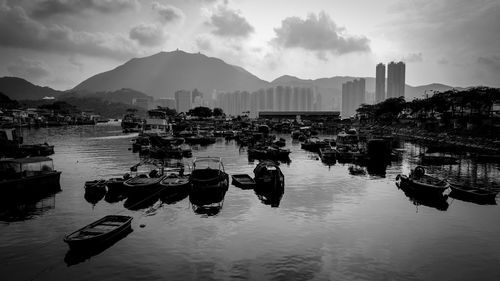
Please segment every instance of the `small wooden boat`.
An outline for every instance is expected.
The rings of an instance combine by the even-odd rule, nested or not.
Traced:
[[[479,204],[484,203],[496,203],[496,197],[499,192],[499,190],[484,188],[486,187],[476,187],[464,184],[456,183],[451,183],[450,185],[451,191],[450,196],[454,198],[461,199],[468,201],[479,203]]]
[[[100,189],[106,185],[106,180],[102,179],[97,180],[87,181],[84,184],[84,186],[85,190],[92,189]]]
[[[251,189],[255,187],[255,183],[254,179],[247,174],[235,174],[231,176],[232,178],[232,184],[238,187],[245,189]]]
[[[348,171],[349,169],[349,174],[354,175],[364,175],[366,174],[366,170],[364,168],[355,166],[349,166]]]
[[[404,175],[398,175],[396,180],[400,180],[402,185],[406,185],[416,191],[424,193],[435,194],[441,194],[451,185],[445,180],[441,179],[425,174],[425,169],[421,166],[417,166],[408,176]]]
[[[109,190],[118,189],[123,187],[123,183],[129,178],[121,177],[123,178],[114,177],[116,178],[111,178],[106,181],[105,183]]]
[[[324,161],[335,160],[335,158],[336,160],[337,150],[329,146],[325,147],[323,147],[319,149],[319,154],[322,160]]]
[[[72,233],[65,236],[63,241],[68,244],[70,248],[79,248],[83,249],[87,247],[93,247],[101,245],[111,241],[120,234],[130,229],[131,225],[132,217],[119,215],[108,215]]]
[[[186,175],[178,173],[170,173],[160,181],[160,185],[165,188],[162,190],[165,192],[176,192],[181,190],[182,189],[189,188],[191,182],[190,177],[189,175]]]
[[[164,177],[148,177],[144,175],[140,175],[127,180],[122,184],[127,187],[130,192],[143,191],[154,191],[158,188],[160,183],[163,178]]]
[[[269,160],[264,160],[259,163],[254,170],[255,180],[257,185],[284,185],[284,176],[277,163],[273,161]]]

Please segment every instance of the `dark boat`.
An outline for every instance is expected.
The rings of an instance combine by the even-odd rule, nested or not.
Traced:
[[[108,188],[109,191],[117,189],[123,189],[124,183],[130,176],[131,175],[127,174],[128,176],[129,177],[125,176],[121,178],[119,178],[117,177],[108,179],[105,183]]]
[[[0,192],[5,193],[18,193],[29,192],[35,193],[40,191],[43,192],[49,190],[60,190],[60,185],[59,181],[61,172],[54,170],[52,158],[46,157],[41,157],[34,157],[0,160]]]
[[[68,244],[70,248],[78,248],[83,249],[87,247],[95,247],[106,243],[118,236],[123,232],[128,231],[131,227],[132,217],[119,215],[108,215],[72,233],[65,236],[63,241]]]
[[[232,184],[243,189],[251,189],[255,187],[255,182],[253,178],[246,174],[234,174],[230,177],[232,177]]]
[[[480,204],[496,204],[496,197],[500,190],[485,188],[487,187],[476,187],[460,183],[451,183],[450,186],[451,191],[450,193],[450,197],[467,201]]]
[[[129,179],[122,184],[126,187],[127,187],[128,192],[132,193],[147,192],[152,192],[156,191],[161,187],[160,183],[163,178],[164,177],[149,177],[145,175],[140,175]]]
[[[432,194],[441,194],[451,185],[445,180],[441,179],[431,176],[425,174],[425,169],[421,166],[417,166],[414,170],[410,172],[409,176],[403,175],[398,175],[396,180],[400,180],[401,184],[416,191],[421,193]]]
[[[214,191],[227,190],[229,181],[229,177],[227,173],[225,173],[224,167],[221,158],[213,157],[199,157],[194,160],[193,165],[193,169],[191,175],[191,179],[192,189],[210,191]]]
[[[275,185],[280,184],[284,186],[284,176],[276,162],[269,160],[264,160],[257,164],[256,168],[254,169],[254,173],[255,177],[254,178],[257,185]]]
[[[162,192],[163,193],[175,193],[184,190],[188,190],[190,186],[191,182],[190,177],[189,175],[185,175],[183,172],[177,171],[170,171],[167,176],[166,176],[160,181],[160,185],[163,187]]]
[[[414,205],[418,207],[418,206],[423,205],[429,207],[434,208],[441,211],[445,211],[449,208],[449,204],[447,201],[449,195],[445,195],[438,193],[434,194],[431,196],[428,194],[420,192],[414,189],[408,184],[402,184],[402,182],[398,182],[400,183],[396,183],[397,187],[403,191],[405,195]]]
[[[102,179],[97,180],[87,181],[84,184],[84,186],[85,190],[96,189],[101,189],[103,186],[105,189],[106,184],[106,180]]]

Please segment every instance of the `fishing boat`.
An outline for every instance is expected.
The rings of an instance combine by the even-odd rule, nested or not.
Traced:
[[[59,181],[61,172],[54,170],[52,158],[40,156],[38,157],[34,157],[0,160],[0,192],[10,193],[11,192],[34,192],[52,190],[60,190],[60,185]]]
[[[319,153],[320,157],[323,161],[332,161],[336,159],[337,151],[337,150],[329,146],[327,146],[319,149]]]
[[[84,183],[84,187],[86,191],[88,190],[105,188],[106,184],[106,180],[102,179],[97,180],[87,181]]]
[[[255,187],[255,180],[247,174],[233,174],[232,176],[231,174],[232,180],[232,184],[243,189],[251,189]]]
[[[255,167],[254,172],[255,177],[254,178],[257,185],[268,185],[272,184],[277,185],[284,185],[284,176],[277,163],[271,160],[263,160]]]
[[[191,184],[191,180],[189,175],[185,175],[184,173],[179,170],[180,171],[170,171],[167,176],[163,177],[163,178],[160,182],[160,186],[165,187],[162,189],[162,193],[174,193],[185,189],[187,190]]]
[[[229,181],[229,176],[225,171],[223,163],[221,158],[217,157],[197,157],[193,162],[193,169],[191,175],[191,179],[192,189],[208,191],[216,191],[227,190]]]
[[[408,176],[404,175],[398,175],[396,180],[400,180],[400,183],[414,190],[422,193],[433,194],[441,194],[451,185],[445,180],[441,179],[425,174],[425,169],[421,166],[417,166]]]
[[[131,172],[135,172],[136,175],[124,181],[123,185],[131,195],[135,193],[149,193],[157,191],[161,188],[160,183],[164,176],[163,172],[163,168],[162,164],[159,168],[156,162],[154,163],[139,163],[135,165],[130,168]],[[147,167],[146,170],[150,169],[149,172],[144,172],[138,171],[139,167]],[[153,168],[146,166],[151,166],[147,164],[155,165]]]
[[[478,187],[469,185],[462,183],[450,183],[450,187],[451,191],[450,196],[451,197],[480,204],[489,204],[487,203],[496,204],[496,197],[499,192],[499,189],[494,189],[483,187]]]
[[[64,240],[72,249],[77,248],[84,249],[88,247],[94,247],[99,246],[111,241],[124,232],[128,231],[131,227],[132,217],[119,215],[108,215],[72,233],[65,236]]]

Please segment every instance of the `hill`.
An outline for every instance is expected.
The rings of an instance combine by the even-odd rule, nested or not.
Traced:
[[[57,97],[61,92],[53,89],[49,87],[43,87],[35,85],[24,79],[15,77],[0,77],[0,91],[6,95],[10,98],[14,100],[32,100],[41,99],[46,96]]]
[[[206,94],[211,94],[214,90],[221,91],[230,91],[245,90],[252,91],[266,87],[270,84],[240,67],[228,64],[219,59],[199,54],[193,54],[180,51],[172,52],[162,52],[145,58],[135,58],[112,70],[95,75],[77,85],[73,90],[90,92],[109,91],[125,88],[134,89],[156,98],[173,97],[176,90],[191,90],[195,88]]]

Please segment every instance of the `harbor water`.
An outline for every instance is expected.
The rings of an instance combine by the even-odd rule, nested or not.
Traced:
[[[197,213],[188,196],[168,200],[154,196],[142,202],[131,202],[126,198],[112,198],[106,194],[99,198],[85,196],[84,181],[103,178],[120,177],[141,160],[139,154],[131,151],[131,140],[135,134],[123,134],[117,123],[92,126],[74,126],[25,130],[23,136],[26,143],[46,142],[55,146],[54,167],[61,172],[61,192],[37,199],[3,198],[0,208],[0,279],[5,281],[16,280],[412,280],[500,280],[500,207],[495,204],[479,204],[446,197],[438,202],[413,198],[397,187],[394,180],[398,174],[406,174],[417,165],[419,155],[425,149],[409,143],[401,143],[402,158],[386,166],[381,163],[363,175],[350,175],[347,164],[328,165],[321,162],[316,154],[303,150],[286,135],[281,135],[291,151],[291,162],[279,164],[286,180],[283,194],[261,195],[252,190],[244,190],[231,185],[225,195],[219,211],[211,214]],[[66,235],[108,214],[132,215],[132,232],[104,250],[85,256],[72,255],[62,238]],[[228,175],[245,173],[252,176],[256,161],[249,161],[246,149],[220,137],[214,145],[193,147],[193,156],[221,156]],[[498,164],[477,163],[462,156],[458,164],[430,167],[429,173],[441,177],[461,177],[488,182],[500,180],[500,168]]]

